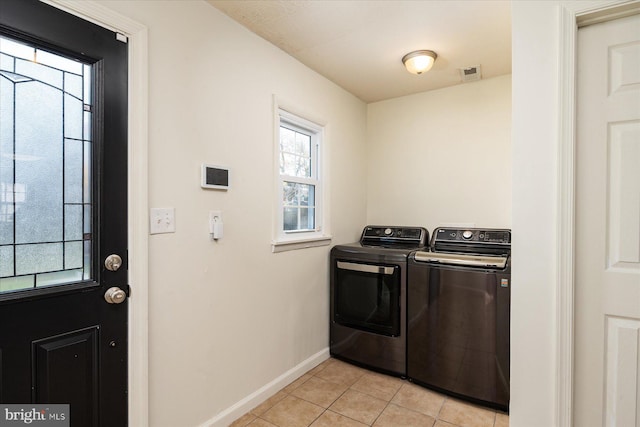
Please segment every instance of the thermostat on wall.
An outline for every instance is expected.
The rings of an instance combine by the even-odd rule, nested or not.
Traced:
[[[203,164],[201,171],[201,188],[224,190],[228,190],[229,186],[229,169],[219,166],[211,165],[207,164]]]

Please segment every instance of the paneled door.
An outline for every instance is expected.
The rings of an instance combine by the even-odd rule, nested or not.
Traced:
[[[578,61],[576,167],[576,230],[574,426],[605,426],[640,427],[640,14],[580,28],[578,32]]]
[[[127,299],[129,295],[127,276],[127,47],[125,37],[35,0],[0,0],[0,404],[69,404],[71,427],[127,425]]]

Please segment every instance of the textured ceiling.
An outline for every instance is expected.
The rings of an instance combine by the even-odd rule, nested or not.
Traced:
[[[473,0],[467,1],[440,1],[418,0],[407,1],[361,0],[208,0],[209,3],[252,31],[280,48],[311,68],[366,102],[372,102],[455,85],[461,84],[460,69],[480,65],[483,79],[511,73],[511,49],[510,2],[506,0],[496,1]],[[436,51],[438,57],[432,70],[422,75],[410,75],[402,65],[401,58],[409,51],[424,49]]]

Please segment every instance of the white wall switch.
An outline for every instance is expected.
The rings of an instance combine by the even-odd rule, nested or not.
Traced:
[[[150,234],[173,233],[175,232],[175,208],[150,208]]]

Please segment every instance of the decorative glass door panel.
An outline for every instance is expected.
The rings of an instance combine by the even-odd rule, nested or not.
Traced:
[[[91,264],[93,246],[92,213],[92,66],[29,45],[21,41],[0,37],[0,293],[87,281],[93,278]]]

